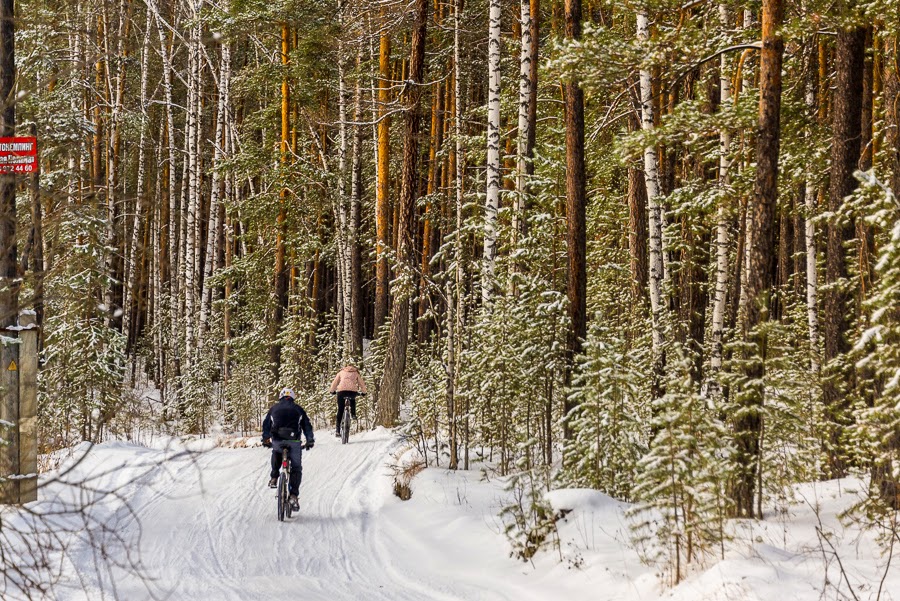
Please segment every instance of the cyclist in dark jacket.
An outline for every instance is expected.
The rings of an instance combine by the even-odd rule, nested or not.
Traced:
[[[314,446],[314,436],[311,423],[304,409],[295,403],[293,390],[284,387],[279,396],[279,401],[271,407],[263,422],[262,429],[263,445],[272,447],[271,467],[269,487],[276,488],[283,448],[288,447],[291,464],[291,472],[289,485],[290,501],[293,510],[299,510],[297,497],[302,477],[301,453],[303,448],[310,449]],[[306,437],[306,445],[302,444],[300,440],[301,433]]]

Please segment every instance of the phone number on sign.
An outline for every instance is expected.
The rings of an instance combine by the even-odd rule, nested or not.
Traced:
[[[36,170],[36,166],[34,163],[18,164],[9,165],[0,163],[0,173],[31,173]]]

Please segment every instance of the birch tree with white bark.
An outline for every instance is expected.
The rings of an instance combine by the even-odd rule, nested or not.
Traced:
[[[488,62],[488,108],[487,131],[487,169],[486,180],[487,186],[485,208],[482,279],[481,283],[483,304],[487,306],[493,293],[497,236],[497,216],[501,184],[500,161],[500,111],[501,77],[500,63],[501,55],[501,0],[490,0],[489,9]]]
[[[720,191],[716,217],[715,258],[716,258],[715,279],[711,330],[712,344],[710,362],[709,392],[714,395],[718,393],[718,374],[722,365],[724,322],[729,272],[729,259],[730,237],[729,233],[730,217],[728,197],[729,171],[731,164],[729,155],[731,142],[731,135],[729,129],[723,126],[720,131],[718,177]],[[724,52],[720,59],[720,110],[726,110],[732,103],[731,78],[728,68],[728,57]],[[727,5],[719,4],[720,21],[726,28],[729,22],[729,11]]]
[[[339,345],[345,358],[350,356],[352,339],[351,262],[349,244],[351,236],[349,214],[348,216],[349,203],[346,192],[348,136],[347,112],[348,96],[344,45],[342,39],[338,46],[338,102],[339,136],[337,180],[337,195],[334,208],[336,233],[339,303]],[[343,26],[344,18],[345,2],[339,2],[338,9],[340,15],[339,22]]]
[[[816,231],[814,219],[816,215],[816,201],[818,193],[818,188],[810,172],[807,177],[804,186],[804,202],[806,257],[806,294],[810,363],[810,369],[816,374],[819,370],[819,338],[817,248]],[[807,69],[807,78],[804,91],[804,103],[809,113],[810,118],[814,118],[816,110],[815,81],[816,74],[810,59]]]
[[[537,51],[536,42],[533,38],[534,25],[531,12],[531,0],[520,0],[520,14],[521,42],[519,66],[519,100],[518,104],[517,171],[515,206],[513,214],[513,229],[514,243],[525,233],[527,197],[528,193],[528,178],[533,172],[533,161],[534,127],[532,109],[533,96],[537,93],[536,71]]]
[[[664,310],[663,285],[665,279],[663,252],[663,221],[659,182],[659,163],[656,147],[652,144],[647,144],[643,150],[644,172],[648,204],[649,232],[649,293],[651,305],[653,351],[656,361],[660,361],[664,337],[663,314]],[[639,72],[641,112],[641,126],[644,132],[651,132],[654,127],[654,106],[652,72],[649,65],[642,65]],[[637,40],[646,46],[650,40],[650,27],[647,9],[642,7],[637,14]]]

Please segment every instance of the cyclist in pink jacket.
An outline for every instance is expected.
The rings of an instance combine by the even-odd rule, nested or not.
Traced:
[[[365,382],[359,371],[351,362],[347,362],[347,365],[340,370],[335,377],[330,388],[330,392],[337,395],[338,408],[336,418],[336,436],[340,437],[340,425],[346,405],[346,401],[349,400],[352,419],[357,419],[356,412],[356,398],[358,394],[366,395],[367,391]]]

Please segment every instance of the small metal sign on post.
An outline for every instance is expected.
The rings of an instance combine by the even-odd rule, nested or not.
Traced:
[[[38,169],[37,149],[37,142],[35,137],[0,137],[0,174],[19,173],[33,173]]]

